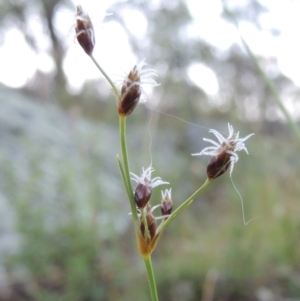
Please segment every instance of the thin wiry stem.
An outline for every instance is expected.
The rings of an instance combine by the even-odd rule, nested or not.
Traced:
[[[130,198],[130,194],[132,194],[131,185],[128,185],[128,181],[125,173],[123,165],[119,156],[117,156],[117,161],[119,168],[120,172],[123,182],[124,185],[128,196],[128,198]],[[134,214],[133,212],[132,214]]]
[[[144,260],[146,267],[149,283],[150,288],[151,296],[152,301],[157,301],[159,300],[158,297],[156,285],[154,273],[152,265],[151,256],[151,255],[146,256],[148,257],[144,257]]]
[[[197,196],[209,185],[211,181],[208,179],[206,179],[205,183],[195,192],[185,201],[172,213],[164,223],[160,224],[160,225],[157,230],[160,234],[161,235],[162,233],[166,228],[173,220],[174,218],[190,205]]]
[[[126,141],[126,117],[120,115],[119,122],[120,136],[120,140],[122,155],[123,162],[122,163],[119,157],[117,159],[120,171],[128,197],[130,201],[132,215],[135,222],[138,218],[134,199],[130,176],[128,157]],[[119,91],[114,83],[108,75],[96,60],[92,54],[90,57],[94,63],[109,83],[115,96],[117,100],[121,97]]]
[[[111,86],[113,92],[117,99],[121,98],[120,97],[119,91],[114,83],[104,70],[97,61],[92,54],[91,56],[90,54],[90,57],[96,66],[100,71],[109,83]]]
[[[300,129],[284,105],[284,104],[275,86],[272,81],[267,75],[259,63],[258,59],[257,58],[252,51],[250,47],[246,41],[242,36],[239,31],[239,26],[234,16],[229,10],[226,5],[225,1],[224,0],[222,1],[224,10],[231,20],[237,29],[241,40],[248,54],[257,68],[261,76],[269,90],[274,97],[274,98],[285,117],[292,130],[293,130],[299,141],[300,141]]]
[[[126,116],[119,116],[120,137],[120,141],[122,153],[123,164],[121,169],[121,173],[124,178],[123,180],[125,185],[128,196],[130,203],[132,214],[134,221],[137,221],[138,219],[135,202],[131,183],[128,156],[126,140]]]

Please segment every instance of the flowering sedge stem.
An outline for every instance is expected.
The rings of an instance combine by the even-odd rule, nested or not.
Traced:
[[[159,300],[158,297],[156,285],[154,273],[152,265],[151,256],[152,255],[147,255],[149,256],[144,257],[144,261],[146,266],[147,274],[150,288],[151,296],[152,301],[157,301]]]
[[[120,169],[126,189],[130,203],[132,214],[134,221],[137,221],[138,219],[135,202],[134,198],[133,191],[131,184],[130,173],[128,157],[126,141],[126,116],[119,116],[120,138],[121,148],[123,161],[123,165]]]
[[[119,98],[119,92],[117,88],[111,79],[104,70],[98,63],[96,59],[95,59],[93,55],[90,55],[90,57],[96,66],[100,71],[109,83],[111,85],[112,89],[113,92],[117,99]]]
[[[119,123],[120,131],[121,151],[122,149],[123,166],[119,156],[117,159],[120,171],[130,202],[132,214],[134,221],[138,220],[135,204],[134,197],[132,191],[129,168],[127,149],[126,142],[126,117],[122,116],[120,116]],[[104,70],[98,63],[96,59],[95,59],[93,55],[90,55],[90,57],[94,63],[112,87],[112,91],[118,100],[120,98],[120,94],[117,88],[111,79]]]
[[[179,214],[190,205],[197,196],[210,184],[211,180],[207,179],[206,179],[205,183],[195,192],[183,203],[168,217],[166,221],[160,224],[157,230],[157,234],[158,233],[161,235],[166,228],[178,214]]]

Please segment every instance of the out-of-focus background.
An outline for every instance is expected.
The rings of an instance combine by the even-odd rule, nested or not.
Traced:
[[[157,70],[160,86],[149,92],[148,107],[140,104],[128,119],[128,142],[131,170],[137,174],[150,163],[150,148],[156,175],[171,183],[174,206],[178,206],[204,182],[207,158],[190,156],[206,146],[203,137],[212,138],[207,129],[199,127],[213,128],[226,134],[228,121],[244,136],[255,133],[246,143],[250,154],[241,153],[232,178],[244,201],[246,220],[261,216],[245,227],[242,220],[240,199],[227,174],[214,181],[206,191],[182,214],[168,228],[153,255],[153,261],[160,299],[166,301],[256,300],[260,301],[283,300],[300,300],[300,173],[299,142],[287,124],[273,97],[240,40],[240,33],[249,44],[261,65],[272,80],[294,120],[299,121],[300,73],[299,13],[300,0],[261,0],[227,1],[227,6],[239,24],[239,32],[226,15],[221,0],[134,0],[130,1],[85,1],[81,3],[92,19],[96,37],[95,58],[117,82],[139,61],[145,58],[148,66]],[[0,301],[28,300],[49,301],[150,300],[145,268],[138,254],[127,200],[116,162],[116,154],[120,154],[115,100],[106,81],[74,39],[75,3],[63,0],[1,0],[0,6]],[[160,190],[153,193],[152,204],[160,202]]]

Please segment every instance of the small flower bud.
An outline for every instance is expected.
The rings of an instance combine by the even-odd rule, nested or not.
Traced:
[[[152,190],[151,186],[148,185],[151,183],[144,183],[146,184],[140,183],[139,183],[136,188],[135,191],[135,200],[136,204],[139,209],[144,208],[149,201],[151,196]],[[146,180],[145,182],[147,182]]]
[[[171,197],[171,189],[166,189],[165,192],[162,191],[161,209],[161,213],[163,216],[166,215],[170,215],[172,211],[173,205],[173,203]]]
[[[93,26],[90,18],[88,14],[84,13],[82,8],[79,4],[76,8],[76,23],[75,27],[76,37],[79,43],[85,52],[89,55],[91,55],[93,51],[95,44],[95,38]]]

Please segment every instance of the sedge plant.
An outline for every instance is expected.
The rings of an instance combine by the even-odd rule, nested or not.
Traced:
[[[118,88],[97,61],[93,55],[93,51],[95,46],[95,38],[93,26],[90,17],[83,11],[82,7],[77,5],[75,30],[77,41],[85,52],[91,59],[109,83],[116,100],[119,125],[121,152],[121,156],[117,156],[117,161],[121,176],[131,209],[131,214],[139,253],[144,261],[149,282],[152,301],[159,301],[158,296],[155,278],[151,260],[151,256],[164,232],[173,220],[191,204],[196,197],[200,195],[209,184],[215,179],[222,175],[228,170],[231,177],[234,166],[239,158],[236,152],[244,150],[247,154],[248,152],[244,142],[254,134],[251,134],[243,138],[239,138],[239,132],[234,132],[232,125],[228,124],[228,128],[229,132],[227,138],[217,131],[212,129],[209,132],[216,136],[217,142],[211,139],[203,138],[203,140],[211,144],[200,152],[192,155],[206,155],[210,156],[206,171],[207,177],[203,184],[173,211],[172,191],[170,187],[161,192],[161,201],[159,205],[152,206],[150,201],[153,189],[162,185],[170,185],[159,177],[151,177],[154,170],[152,165],[146,168],[143,167],[140,176],[130,172],[129,155],[126,136],[126,121],[134,111],[137,105],[147,99],[143,87],[146,84],[154,86],[158,85],[153,78],[156,74],[155,70],[147,68],[144,60],[135,65],[129,72],[124,79],[120,88]],[[160,209],[159,217],[153,212]],[[133,182],[136,184],[133,189]]]

